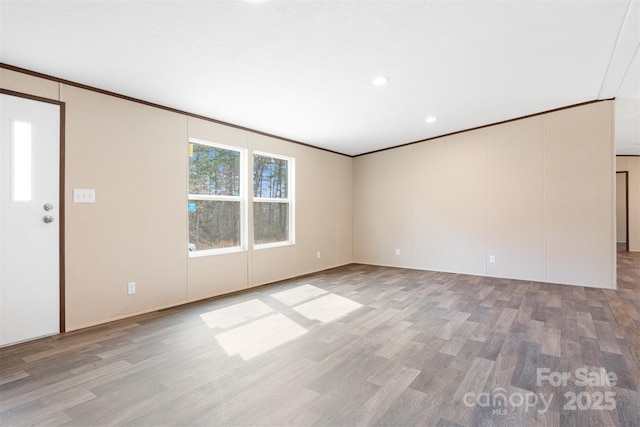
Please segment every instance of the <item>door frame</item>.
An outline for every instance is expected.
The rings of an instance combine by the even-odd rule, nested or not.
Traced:
[[[626,233],[626,242],[625,246],[626,248],[625,252],[629,252],[629,171],[616,171],[616,174],[625,174],[625,207],[626,213],[625,211]],[[617,241],[616,244],[617,246]]]
[[[58,202],[59,208],[59,257],[59,329],[60,333],[66,332],[65,301],[65,121],[66,104],[64,102],[28,94],[0,88],[0,94],[8,95],[31,100],[52,104],[59,106],[59,170],[59,198]]]

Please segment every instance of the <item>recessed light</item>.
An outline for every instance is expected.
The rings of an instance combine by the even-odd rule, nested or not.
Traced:
[[[376,86],[382,86],[388,83],[389,82],[389,78],[385,76],[377,76],[372,80],[372,84]]]
[[[425,119],[426,123],[433,123],[437,121],[437,118],[434,116],[430,116]]]

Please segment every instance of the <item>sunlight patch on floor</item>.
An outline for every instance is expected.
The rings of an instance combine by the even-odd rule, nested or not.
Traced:
[[[328,293],[326,291],[309,284],[300,286],[280,292],[269,295],[288,306],[292,306]]]
[[[258,318],[270,313],[274,312],[274,309],[258,299],[255,299],[236,304],[216,310],[199,315],[210,329],[219,328],[226,328]]]
[[[273,301],[275,309],[269,305],[269,297],[263,300],[254,299],[228,306],[201,314],[201,318],[209,328],[225,330],[215,335],[216,340],[229,356],[237,355],[246,361],[299,337],[307,333],[306,329],[280,312],[281,305]],[[310,320],[316,320],[322,323],[327,323],[342,317],[361,307],[361,304],[309,284],[305,284],[283,291],[274,293],[269,296]]]
[[[318,320],[324,323],[327,323],[343,316],[363,306],[362,305],[349,299],[340,296],[332,293],[297,306],[292,309],[311,320]]]
[[[245,361],[250,359],[307,333],[307,330],[285,316],[278,313],[263,318],[216,335],[215,338],[229,356],[238,354]]]

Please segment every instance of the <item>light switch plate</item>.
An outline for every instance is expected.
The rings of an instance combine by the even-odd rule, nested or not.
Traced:
[[[74,203],[95,203],[95,189],[80,189],[74,188],[73,193],[73,197]]]

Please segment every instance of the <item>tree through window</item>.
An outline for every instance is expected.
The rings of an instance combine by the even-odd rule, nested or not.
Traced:
[[[293,159],[267,154],[255,153],[253,157],[253,196],[254,244],[258,245],[285,242],[293,242],[292,233],[292,193],[291,188],[292,179]]]
[[[189,251],[213,250],[227,248],[243,248],[243,213],[244,207],[243,170],[244,155],[241,150],[199,141],[191,140],[189,146],[189,189],[188,204],[189,226]]]

